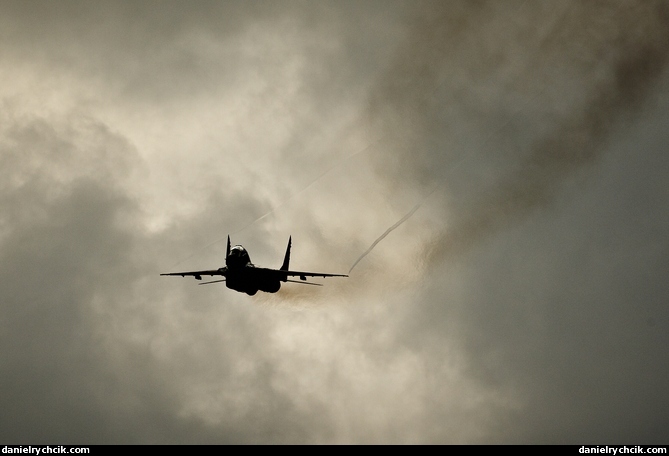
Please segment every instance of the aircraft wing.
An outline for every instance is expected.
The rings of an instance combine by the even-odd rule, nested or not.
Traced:
[[[159,275],[164,276],[182,276],[180,277],[192,276],[198,280],[202,280],[202,276],[227,276],[227,271],[218,269],[220,270],[213,270],[193,271],[183,272],[163,273]]]
[[[283,274],[290,276],[301,277],[299,278],[306,277],[348,277],[348,275],[344,274],[319,273],[313,272],[289,271],[279,271]]]
[[[316,285],[321,286],[323,285],[317,283],[307,282],[307,277],[348,277],[348,275],[342,274],[335,274],[315,272],[297,271],[293,271],[281,269],[262,268],[254,267],[248,272],[259,276],[270,277],[285,282],[293,282],[303,284]],[[292,280],[287,277],[299,277],[300,280]]]
[[[323,272],[314,272],[292,271],[286,271],[282,269],[262,268],[254,267],[247,272],[250,274],[263,274],[266,276],[277,277],[298,277],[303,280],[307,280],[306,277],[348,277],[348,274],[330,274]],[[174,275],[180,275],[179,273]]]

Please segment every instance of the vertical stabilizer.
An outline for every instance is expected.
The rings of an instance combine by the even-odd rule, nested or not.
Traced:
[[[228,234],[227,241],[226,260],[227,258],[230,254],[231,246],[230,237]]]
[[[280,269],[281,270],[287,271],[289,269],[290,255],[291,245],[292,241],[292,237],[293,236],[289,237],[289,241],[288,244],[283,263]]]

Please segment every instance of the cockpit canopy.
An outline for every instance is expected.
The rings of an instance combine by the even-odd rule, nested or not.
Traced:
[[[237,268],[246,266],[250,262],[250,258],[248,252],[241,245],[237,245],[232,247],[228,256],[226,259],[226,265],[230,268]]]

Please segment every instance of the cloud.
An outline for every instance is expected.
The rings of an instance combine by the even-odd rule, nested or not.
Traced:
[[[98,296],[108,293],[137,272],[126,261],[132,256],[133,238],[126,223],[135,209],[133,202],[112,184],[112,174],[124,174],[126,154],[132,162],[132,151],[123,140],[88,119],[79,119],[64,126],[39,118],[20,118],[13,122],[6,117],[3,126],[3,187],[1,223],[3,227],[0,266],[5,279],[2,284],[3,316],[2,334],[4,350],[1,363],[7,379],[3,396],[3,436],[7,442],[39,441],[47,444],[57,435],[78,440],[87,435],[95,435],[102,419],[97,401],[96,382],[102,380],[91,307]]]
[[[462,4],[432,5],[376,93],[380,105],[378,127],[387,137],[377,158],[380,174],[395,188],[406,184],[426,188],[440,182],[443,201],[450,202],[445,227],[427,246],[427,274],[432,278],[416,309],[417,321],[408,323],[407,343],[425,346],[434,338],[462,345],[469,365],[468,374],[484,383],[484,389],[501,393],[510,403],[500,410],[483,441],[502,442],[571,443],[594,437],[610,441],[626,441],[636,436],[658,443],[662,440],[657,422],[666,423],[668,417],[654,405],[667,399],[658,391],[655,362],[661,356],[652,340],[660,336],[637,314],[656,315],[665,313],[658,304],[667,291],[657,275],[664,267],[661,253],[651,253],[651,246],[666,245],[666,236],[660,234],[667,221],[654,219],[648,241],[641,241],[637,224],[628,221],[625,189],[642,188],[650,215],[660,209],[652,203],[661,178],[648,168],[617,175],[617,184],[594,172],[606,153],[615,153],[618,166],[632,166],[619,144],[631,128],[642,147],[630,147],[661,163],[662,148],[646,147],[639,125],[649,122],[645,108],[665,82],[669,40],[666,8],[661,4],[565,6],[554,22],[538,5],[517,8],[531,33],[520,41],[513,35],[497,35],[502,21],[495,6]],[[477,125],[485,139],[458,145],[458,158],[453,157],[454,141],[449,136],[471,127],[443,123],[450,110],[464,115],[461,123],[470,122],[467,103],[474,101],[477,116],[490,117],[504,112],[508,119],[492,131]],[[622,243],[615,262],[607,264],[610,246],[601,250],[586,246],[611,242],[608,230],[625,229],[630,243]],[[486,96],[465,102],[451,98],[463,80]],[[609,211],[617,216],[599,233],[589,223]],[[510,90],[529,103],[523,107],[504,107]],[[527,133],[515,126],[531,109],[537,112]],[[564,78],[576,85],[577,98],[565,90]],[[642,364],[655,372],[646,377],[631,373],[642,371]],[[566,104],[546,105],[546,101],[564,96]],[[575,177],[597,181],[594,188],[583,182],[574,184]],[[543,73],[545,89],[536,90],[536,78]],[[586,209],[581,202],[590,198],[599,198]],[[630,414],[643,424],[629,426]],[[570,189],[571,203],[565,202],[565,189]],[[609,185],[610,194],[596,187]],[[523,87],[507,81],[523,81]],[[491,54],[496,58],[476,59]]]

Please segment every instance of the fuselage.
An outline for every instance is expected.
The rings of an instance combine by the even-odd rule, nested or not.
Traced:
[[[254,296],[259,290],[270,293],[276,293],[281,288],[281,280],[274,271],[263,268],[258,268],[251,262],[249,254],[240,244],[231,248],[226,258],[226,286],[231,289],[249,294]]]

